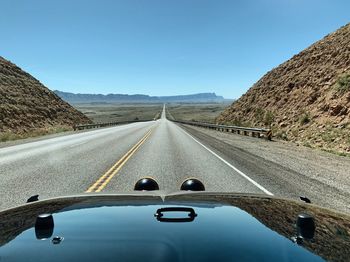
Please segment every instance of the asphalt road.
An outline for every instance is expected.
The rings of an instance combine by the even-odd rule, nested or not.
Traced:
[[[25,203],[26,199],[32,195],[39,194],[41,199],[52,197],[88,192],[99,192],[108,193],[129,192],[133,190],[133,186],[138,179],[147,176],[151,176],[157,180],[161,189],[170,192],[179,190],[182,181],[189,177],[196,177],[203,181],[208,191],[251,193],[274,195],[296,199],[300,195],[308,191],[310,181],[302,181],[298,178],[288,180],[280,176],[279,166],[263,163],[252,156],[247,156],[242,152],[236,152],[226,144],[220,147],[220,142],[190,129],[176,124],[166,119],[164,109],[161,118],[156,121],[136,123],[47,139],[8,147],[0,148],[0,210]]]

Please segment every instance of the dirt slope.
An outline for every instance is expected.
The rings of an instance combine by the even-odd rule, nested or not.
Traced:
[[[90,121],[87,117],[64,101],[29,74],[23,71],[14,64],[0,57],[0,132],[26,133],[38,129],[52,128],[59,127],[70,126],[81,123],[89,123]]]
[[[293,141],[307,146],[340,152],[350,152],[350,24],[347,24],[306,49],[267,73],[244,94],[240,99],[236,101],[217,118],[217,122],[240,124],[252,126],[271,126],[277,138]]]

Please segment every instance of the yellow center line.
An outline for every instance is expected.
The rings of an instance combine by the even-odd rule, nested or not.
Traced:
[[[137,143],[119,160],[103,175],[92,185],[85,191],[85,193],[94,192],[100,192],[119,171],[124,165],[138,149],[147,139],[151,134],[153,130],[153,128],[147,132],[138,143]]]

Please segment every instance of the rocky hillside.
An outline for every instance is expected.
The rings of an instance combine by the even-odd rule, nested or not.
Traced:
[[[317,147],[326,150],[341,152],[350,152],[350,24],[347,24],[306,49],[267,73],[244,94],[240,99],[236,101],[217,118],[217,122],[239,124],[253,126],[271,126],[277,138],[288,140],[310,147]]]
[[[23,133],[30,132],[39,129],[45,129],[59,127],[66,127],[81,123],[89,123],[90,121],[87,117],[64,101],[29,74],[23,71],[14,64],[0,57],[0,132]]]

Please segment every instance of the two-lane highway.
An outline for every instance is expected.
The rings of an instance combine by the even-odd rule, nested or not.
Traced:
[[[173,123],[166,118],[164,106],[160,120],[136,123],[63,136],[4,148],[0,148],[0,209],[6,208],[25,203],[26,199],[32,195],[39,194],[41,199],[52,197],[95,192],[110,193],[130,192],[138,179],[148,176],[155,178],[158,182],[161,190],[172,192],[178,191],[183,180],[190,177],[195,177],[203,181],[208,191],[265,194],[297,199],[299,195],[305,195],[311,197],[314,202],[323,206],[334,208],[342,211],[349,212],[349,194],[323,182],[294,171],[277,163],[272,162],[215,138],[207,135],[203,132]],[[242,136],[240,139],[249,139]]]
[[[223,192],[264,193],[273,194],[261,186],[221,158],[200,142],[194,138],[179,126],[165,118],[165,110],[163,109],[162,117],[158,122],[148,139],[134,156],[125,164],[124,168],[120,170],[119,175],[106,186],[105,192],[115,192],[122,191],[134,184],[137,178],[148,176],[155,178],[163,190],[170,191],[178,191],[182,181],[190,177],[195,177],[200,179],[206,186],[207,190]]]
[[[257,186],[205,148],[180,127],[166,119],[164,109],[161,119],[157,121],[137,123],[102,129],[13,146],[0,149],[0,205],[1,209],[24,203],[29,196],[39,194],[41,199],[50,197],[74,194],[86,192],[105,192],[112,193],[132,191],[134,183],[140,178],[150,176],[157,179],[162,190],[171,191],[177,191],[182,181],[188,177],[196,177],[204,181],[208,190],[214,191],[264,193],[269,192],[261,187]]]

